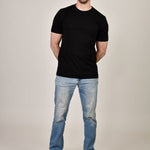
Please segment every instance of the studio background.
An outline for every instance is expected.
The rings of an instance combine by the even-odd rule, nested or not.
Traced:
[[[70,5],[77,2],[74,0],[43,0],[0,0],[0,91],[0,150],[48,150],[49,139],[52,125],[54,106],[55,75],[57,66],[57,61],[50,47],[50,34],[51,24],[54,16],[59,9]],[[149,47],[150,41],[150,21],[149,17],[150,11],[150,2],[147,0],[139,1],[141,0],[112,0],[105,1],[99,0],[91,0],[91,5],[93,6],[107,17],[109,28],[109,40],[106,54],[98,63],[99,78],[98,97],[96,112],[97,122],[98,122],[95,146],[95,150],[150,150],[150,91],[150,74],[149,65],[150,51]],[[83,150],[84,132],[81,105],[77,86],[71,100],[66,122],[64,134],[64,150]]]

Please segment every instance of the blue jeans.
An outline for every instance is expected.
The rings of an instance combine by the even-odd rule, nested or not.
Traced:
[[[51,135],[49,145],[49,150],[63,150],[64,144],[64,139],[63,135],[65,126],[66,117],[68,112],[69,104],[75,89],[76,85],[78,85],[78,88],[82,106],[84,125],[84,142],[83,149],[86,150],[95,150],[94,145],[96,137],[96,129],[97,125],[96,114],[97,92],[98,86],[98,78],[83,79],[66,77],[56,75],[55,82],[55,95],[54,100],[55,104],[55,108],[53,121]]]

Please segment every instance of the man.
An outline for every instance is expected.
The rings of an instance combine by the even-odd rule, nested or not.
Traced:
[[[63,135],[65,126],[66,117],[68,112],[69,104],[76,86],[78,86],[82,107],[83,112],[84,128],[84,141],[83,150],[94,150],[94,145],[96,137],[96,129],[97,125],[96,114],[96,109],[98,82],[98,75],[97,62],[105,55],[108,42],[108,24],[105,16],[90,5],[90,0],[77,0],[77,3],[71,5],[60,9],[56,14],[53,21],[51,29],[51,41],[50,45],[53,52],[55,56],[58,60],[58,64],[55,81],[55,99],[54,97],[55,107],[54,116],[51,134],[49,146],[49,150],[62,150],[64,146],[64,139]],[[61,48],[59,45],[61,38],[62,39]],[[97,52],[95,49],[95,44],[96,42]]]

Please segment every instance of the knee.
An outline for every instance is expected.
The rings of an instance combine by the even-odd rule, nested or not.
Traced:
[[[95,124],[97,123],[96,117],[96,113],[94,112],[90,112],[92,113],[85,113],[83,116],[84,121],[86,121],[86,120],[91,122]]]
[[[55,115],[54,119],[55,123],[61,122],[66,120],[67,110],[68,109],[64,109],[60,108],[55,110]]]

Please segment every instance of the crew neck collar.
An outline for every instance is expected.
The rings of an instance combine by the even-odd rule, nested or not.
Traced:
[[[94,9],[92,5],[91,8],[88,10],[81,10],[76,7],[76,4],[78,3],[76,3],[73,5],[75,9],[79,12],[84,13],[90,12]]]

